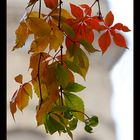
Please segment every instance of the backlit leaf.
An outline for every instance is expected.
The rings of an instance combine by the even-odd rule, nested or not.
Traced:
[[[52,134],[56,132],[56,131],[61,132],[63,130],[65,130],[64,126],[61,124],[50,115],[47,114],[46,117],[45,127],[47,130],[47,132],[48,130],[50,134]]]
[[[109,27],[113,24],[114,20],[114,16],[112,12],[111,11],[106,15],[105,20],[105,22],[108,27]]]
[[[57,28],[55,28],[54,30],[53,28],[52,35],[51,34],[49,38],[50,44],[50,50],[54,49],[55,50],[56,50],[62,45],[64,38],[63,32],[61,31]]]
[[[24,86],[22,86],[19,90],[17,95],[16,98],[16,103],[18,107],[21,111],[27,106],[29,101],[29,97],[27,93],[24,88]]]
[[[72,15],[78,19],[84,18],[83,17],[83,10],[79,7],[71,3],[70,2],[70,6]]]
[[[15,81],[21,84],[22,84],[23,80],[23,76],[20,74],[15,77]]]
[[[85,89],[85,87],[77,83],[69,83],[65,89],[64,90],[68,92],[79,92]]]
[[[13,48],[13,51],[18,48],[22,48],[24,46],[29,34],[28,28],[26,24],[24,23],[26,22],[21,22],[17,30],[16,31],[16,44]]]
[[[92,9],[90,9],[92,8],[88,6],[90,5],[84,4],[80,5],[80,6],[85,9],[84,11],[86,15],[91,16]]]
[[[69,126],[70,130],[74,130],[77,126],[77,124],[78,120],[75,118],[74,118],[69,122]]]
[[[72,17],[69,12],[65,9],[62,8],[61,11],[61,22],[65,21],[67,19],[72,18]],[[59,8],[57,8],[57,9],[53,11],[50,15],[51,17],[58,21],[59,19]]]
[[[81,48],[79,48],[75,46],[70,46],[72,47],[69,47],[66,56],[67,54],[67,60],[65,62],[68,68],[72,70],[72,71],[77,73],[79,74],[85,79],[87,71],[88,71],[89,65],[89,61],[86,55]]]
[[[91,133],[92,133],[92,129],[93,130],[91,126],[87,125],[86,124],[84,128],[86,132]]]
[[[47,36],[43,36],[43,37],[38,38],[33,41],[30,47],[30,51],[29,49],[28,53],[32,52],[39,53],[44,51],[47,47],[49,43],[49,38]]]
[[[27,94],[32,98],[32,87],[30,83],[25,83],[24,86],[24,88]]]
[[[110,46],[111,40],[109,32],[110,31],[106,31],[106,32],[102,34],[98,40],[99,45],[102,51],[102,53],[103,55],[108,48]]]
[[[35,35],[39,37],[47,35],[49,35],[51,31],[50,25],[44,20],[40,18],[31,17],[26,19],[26,23],[28,27]]]
[[[130,30],[126,25],[125,27],[122,23],[118,23],[114,25],[111,29],[115,29],[124,31],[125,32],[129,32]]]
[[[84,104],[81,98],[71,93],[66,93],[64,94],[65,100],[66,105],[72,109],[72,110],[81,111],[79,112],[73,112],[73,115],[78,119],[82,121],[84,121],[84,117],[83,113],[79,113],[82,112],[84,112]]]
[[[80,42],[88,52],[92,53],[98,51],[98,50],[93,47],[93,45],[86,40],[85,39],[81,39],[83,40],[80,40]]]
[[[69,82],[68,69],[64,68],[65,67],[60,64],[58,64],[56,70],[56,77],[60,85],[64,86],[63,87],[67,86],[68,82]]]
[[[118,33],[114,33],[116,34],[113,34],[113,39],[116,45],[121,46],[119,47],[127,48],[126,42],[124,37],[122,37],[124,36]]]
[[[62,26],[62,28],[67,35],[71,37],[75,38],[75,36],[76,36],[74,31],[72,27],[66,23],[63,23]]]

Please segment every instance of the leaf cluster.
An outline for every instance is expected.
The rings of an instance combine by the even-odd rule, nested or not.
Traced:
[[[19,84],[19,88],[14,94],[10,102],[10,107],[13,118],[15,119],[14,115],[18,109],[22,111],[29,103],[29,98],[32,99],[32,95],[36,94],[38,98],[38,103],[36,107],[36,119],[38,127],[43,124],[46,130],[46,133],[53,134],[56,132],[61,133],[66,133],[73,139],[72,131],[76,129],[78,121],[82,121],[85,125],[85,129],[88,133],[92,132],[93,127],[97,126],[98,122],[98,117],[94,116],[90,117],[85,114],[84,103],[82,99],[76,94],[86,88],[82,85],[76,82],[75,79],[74,73],[79,74],[85,81],[89,67],[89,63],[88,54],[95,53],[100,51],[92,45],[94,41],[94,35],[95,31],[99,33],[98,43],[102,53],[106,52],[111,43],[111,38],[119,47],[127,48],[126,42],[124,36],[116,31],[121,31],[126,32],[130,31],[127,27],[120,23],[118,23],[112,26],[114,19],[113,13],[110,10],[107,15],[103,19],[100,9],[99,4],[99,0],[95,0],[91,6],[84,4],[78,6],[74,4],[70,3],[70,11],[68,11],[62,7],[63,1],[53,0],[44,0],[45,7],[49,9],[49,13],[41,13],[41,0],[39,0],[39,8],[40,7],[39,11],[33,11],[33,7],[38,1],[38,0],[30,0],[26,8],[31,8],[30,12],[24,17],[16,31],[16,40],[14,48],[13,46],[13,51],[18,49],[23,48],[29,36],[33,35],[32,41],[28,49],[28,54],[31,55],[30,59],[29,68],[31,71],[31,79],[27,82],[23,82],[23,76],[20,74],[15,77],[15,81]],[[97,4],[99,11],[99,15],[93,15],[92,7]]]

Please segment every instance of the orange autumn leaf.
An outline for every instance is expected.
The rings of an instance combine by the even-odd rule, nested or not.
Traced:
[[[105,32],[105,33],[101,35],[98,41],[100,47],[102,51],[103,54],[105,51],[106,51],[109,46],[111,42],[110,35],[108,31]]]
[[[19,89],[17,96],[16,97],[16,103],[18,107],[21,111],[28,105],[29,97],[23,86]]]
[[[58,4],[58,0],[44,0],[46,7],[51,8],[49,9],[53,9],[56,8]]]
[[[23,76],[20,74],[15,77],[15,81],[21,84],[22,84],[23,80]]]
[[[16,31],[16,45],[13,47],[12,51],[16,50],[14,49],[22,48],[24,46],[29,34],[29,31],[27,26],[25,22],[21,22],[17,30]]]
[[[114,20],[114,16],[111,11],[106,15],[105,20],[105,22],[108,27],[109,27],[113,24]]]
[[[122,37],[124,36],[118,33],[114,33],[113,35],[113,39],[116,45],[121,46],[119,47],[127,48],[126,42],[124,37]]]

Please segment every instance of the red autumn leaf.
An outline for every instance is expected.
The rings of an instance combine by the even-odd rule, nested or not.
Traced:
[[[87,15],[91,16],[92,8],[91,10],[91,6],[90,8],[87,4],[84,4],[80,5],[80,6],[85,9],[84,11],[86,15]]]
[[[105,22],[108,27],[109,27],[113,24],[114,20],[114,16],[112,12],[111,11],[106,15],[105,20]]]
[[[83,10],[79,7],[75,5],[70,3],[70,6],[72,15],[78,19],[81,19],[83,16]]]
[[[115,29],[124,31],[125,32],[129,32],[130,30],[126,25],[125,27],[122,23],[118,23],[114,25],[111,29]]]
[[[56,8],[58,4],[58,0],[44,0],[46,7],[51,8],[49,9],[53,9]]]
[[[102,51],[102,54],[105,53],[105,52],[109,46],[111,42],[111,40],[110,36],[109,31],[106,31],[105,33],[101,35],[98,41],[100,47]]]
[[[113,35],[113,39],[116,45],[121,46],[119,47],[127,48],[126,42],[124,37],[122,37],[124,36],[118,33],[114,33]]]

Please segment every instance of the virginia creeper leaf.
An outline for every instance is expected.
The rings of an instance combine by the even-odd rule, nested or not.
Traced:
[[[125,32],[129,32],[131,30],[129,28],[121,23],[118,23],[114,25],[111,29],[115,29],[124,31]]]
[[[47,47],[49,43],[49,38],[47,36],[43,36],[43,37],[38,38],[33,41],[30,47],[30,51],[29,49],[28,53],[32,52],[37,53],[43,52]]]
[[[60,132],[59,131],[65,130],[64,126],[57,121],[50,115],[47,114],[46,117],[45,127],[47,130],[47,132],[48,130],[50,134],[52,134],[56,132],[56,131]]]
[[[23,76],[20,74],[15,77],[15,81],[21,84],[22,84],[23,80]]]
[[[83,86],[77,83],[69,83],[65,89],[64,90],[68,92],[79,92],[85,89],[86,87]]]
[[[113,34],[113,39],[116,45],[121,46],[119,47],[127,48],[126,42],[124,37],[122,37],[124,36],[118,33],[114,33],[116,34]]]
[[[83,113],[79,113],[82,112],[84,112],[84,104],[81,98],[71,93],[66,93],[64,94],[65,100],[66,105],[72,109],[72,110],[81,111],[79,112],[72,112],[73,115],[78,119],[82,121],[84,121],[84,117]]]
[[[70,14],[66,9],[64,9],[63,8],[61,9],[61,22],[63,23],[66,19],[72,18],[72,16]],[[52,12],[50,15],[54,20],[57,20],[55,21],[56,23],[58,23],[59,20],[59,8],[58,8]],[[57,22],[56,21],[57,21]],[[58,24],[57,24],[58,25]]]
[[[68,70],[69,69],[63,68],[65,67],[60,64],[58,64],[56,70],[56,77],[60,85],[63,85],[61,86],[66,87],[69,81]]]
[[[46,22],[44,22],[46,21],[40,18],[30,17],[26,19],[26,23],[28,27],[35,35],[39,37],[47,35],[49,35],[51,31],[50,25]]]
[[[84,126],[86,127],[84,127],[86,132],[91,133],[92,133],[92,129],[93,130],[91,126],[87,125]]]
[[[110,46],[111,40],[109,32],[110,31],[106,31],[106,32],[102,34],[98,40],[99,45],[102,51],[102,53],[103,55],[108,48]]]
[[[71,3],[70,2],[70,6],[72,15],[78,19],[81,19],[83,16],[83,10],[79,7]]]
[[[90,5],[84,4],[80,5],[80,6],[85,9],[84,11],[86,15],[91,16],[92,9],[90,9],[92,8],[88,6]]]
[[[29,97],[25,89],[24,90],[24,86],[24,85],[20,87],[22,88],[20,88],[16,97],[16,103],[18,107],[21,111],[27,106],[29,101]]]
[[[70,130],[72,130],[76,129],[78,120],[75,118],[74,118],[69,122],[69,126]]]
[[[22,48],[24,45],[28,37],[29,33],[29,31],[27,25],[26,26],[25,22],[21,22],[17,30],[16,31],[16,44],[13,48],[12,51],[13,49],[13,51],[18,48]]]
[[[93,45],[86,40],[85,39],[81,39],[83,40],[80,40],[80,42],[88,52],[93,53],[97,51],[99,51],[93,47]]]
[[[96,116],[94,116],[90,118],[89,122],[89,126],[95,127],[96,125],[97,127],[99,120],[98,122],[98,117]]]
[[[76,36],[74,31],[72,27],[66,23],[63,23],[62,26],[62,28],[67,35],[73,38],[77,37]]]
[[[114,20],[114,16],[112,12],[111,11],[109,12],[108,13],[105,18],[105,22],[108,27],[109,27],[113,24]]]

